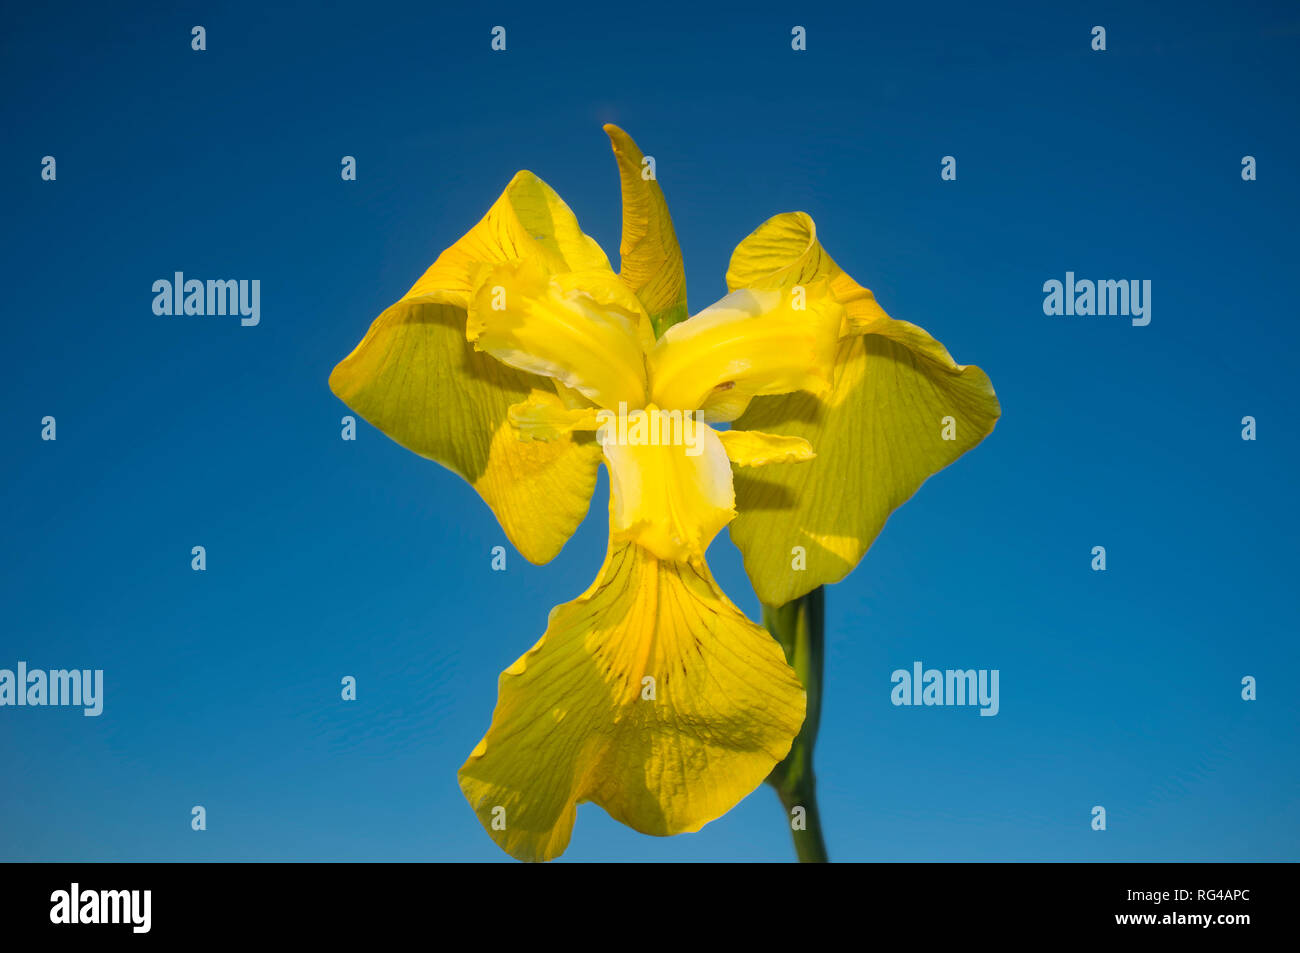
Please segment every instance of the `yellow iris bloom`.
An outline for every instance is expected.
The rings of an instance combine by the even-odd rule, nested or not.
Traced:
[[[519,172],[481,222],[442,254],[404,297],[381,314],[329,380],[335,395],[396,442],[461,474],[490,506],[513,544],[533,563],[553,559],[586,514],[601,460],[610,472],[610,544],[603,566],[587,593],[553,610],[546,632],[533,648],[502,673],[491,727],[459,771],[461,788],[490,836],[517,859],[547,860],[565,850],[580,802],[591,801],[639,832],[663,835],[698,830],[749,794],[787,754],[805,716],[805,693],[775,640],[728,601],[704,562],[709,542],[742,511],[734,529],[761,597],[806,592],[859,557],[878,528],[871,515],[836,522],[831,503],[801,496],[826,494],[847,507],[911,495],[877,481],[821,488],[790,475],[819,465],[822,442],[845,441],[821,479],[854,479],[854,449],[904,482],[953,453],[896,440],[926,408],[890,388],[938,376],[947,386],[926,384],[925,397],[960,420],[992,423],[987,403],[944,401],[982,373],[953,365],[942,348],[913,326],[891,320],[820,251],[806,215],[774,218],[742,243],[728,272],[729,295],[688,320],[680,251],[658,182],[642,177],[642,154],[622,129],[606,126],[619,166],[625,208],[619,274],[554,191],[530,172]],[[841,410],[902,418],[898,428],[877,421],[863,437]],[[791,583],[790,545],[810,545],[808,571]],[[763,478],[748,483],[741,475],[762,466]],[[876,380],[882,358],[891,380]],[[757,420],[780,422],[771,434]]]

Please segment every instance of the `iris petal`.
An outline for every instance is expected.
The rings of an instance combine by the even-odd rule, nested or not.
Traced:
[[[644,350],[652,340],[648,319],[634,295],[627,291],[610,271],[550,274],[533,260],[505,263],[481,269],[470,302],[466,336],[479,349],[520,370],[553,378],[603,407],[617,407],[621,401],[635,407],[645,403],[646,373]]]
[[[746,570],[762,602],[777,606],[844,577],[856,566],[895,509],[912,496],[926,479],[981,442],[993,428],[1001,411],[989,378],[979,367],[958,365],[943,346],[918,326],[889,318],[868,291],[843,272],[818,243],[812,220],[802,213],[788,213],[766,222],[737,247],[727,277],[729,287],[747,285],[775,292],[796,283],[825,280],[847,314],[837,352],[834,389],[817,397],[803,394],[757,398],[736,422],[737,428],[772,430],[806,439],[817,450],[817,458],[801,466],[735,474],[738,516],[730,533],[744,557]],[[804,569],[792,569],[791,553],[795,546],[805,549]]]
[[[615,125],[607,124],[603,127],[609,137],[618,165],[622,195],[622,232],[619,279],[642,301],[657,334],[687,317],[686,285],[682,256],[662,190],[640,149],[628,134]]]
[[[752,430],[731,429],[718,434],[728,457],[734,465],[745,467],[756,467],[779,463],[802,462],[813,459],[815,455],[811,443],[799,436],[774,435]]]
[[[836,341],[844,310],[834,301],[824,282],[780,290],[738,290],[663,334],[649,355],[653,401],[660,406],[701,410],[708,421],[729,421],[740,415],[753,397],[802,390],[821,393],[830,387]]]
[[[718,434],[705,424],[684,414],[667,415],[653,405],[643,411],[630,414],[626,426],[633,439],[623,439],[614,430],[616,423],[607,424],[601,434],[611,485],[611,531],[616,539],[635,541],[663,560],[703,559],[709,543],[735,515],[731,467]],[[665,428],[671,433],[674,419],[682,421],[683,439],[676,443],[661,439]],[[645,428],[641,441],[634,434],[643,421]],[[645,442],[654,435],[655,445]]]
[[[449,294],[462,308],[467,306],[478,264],[525,259],[538,261],[550,272],[594,270],[611,270],[609,260],[596,241],[583,233],[573,213],[554,190],[531,172],[521,170],[512,179],[501,196],[480,222],[452,246],[443,252],[405,296],[409,298],[434,293]]]
[[[509,420],[522,440],[554,441],[572,433],[583,431],[595,431],[599,425],[596,407],[570,408],[553,392],[539,390],[530,394],[527,400],[511,407],[509,411]]]
[[[520,860],[543,861],[557,856],[567,847],[579,802],[595,801],[615,819],[645,834],[664,835],[695,831],[725,813],[756,788],[787,753],[805,715],[805,694],[779,646],[766,631],[748,620],[722,593],[704,565],[661,561],[641,546],[613,541],[598,579],[579,599],[555,608],[542,640],[501,675],[492,725],[459,772],[460,787],[489,835],[506,851]]]
[[[452,295],[433,294],[399,301],[380,315],[355,350],[335,368],[330,378],[331,391],[351,409],[397,443],[452,470],[470,483],[492,510],[512,544],[532,563],[545,563],[556,555],[588,512],[600,459],[600,448],[590,441],[580,445],[567,435],[548,443],[520,441],[508,418],[509,409],[549,383],[509,367],[475,350],[465,340],[466,313]]]
[[[795,212],[774,216],[749,235],[734,251],[725,278],[730,292],[741,288],[780,290],[821,280],[828,281],[833,296],[845,309],[845,332],[851,327],[864,327],[878,321],[888,321],[889,317],[876,301],[872,292],[853,281],[829,256],[818,240],[815,223],[807,213]]]

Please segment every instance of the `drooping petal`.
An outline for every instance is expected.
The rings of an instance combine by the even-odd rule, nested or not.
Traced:
[[[806,438],[816,450],[818,458],[800,466],[735,474],[738,515],[730,534],[744,555],[747,572],[762,602],[779,606],[822,585],[838,581],[855,567],[894,510],[913,495],[923,482],[980,442],[992,429],[1001,411],[988,376],[977,367],[957,365],[942,345],[917,326],[889,318],[869,293],[840,270],[816,241],[810,218],[799,213],[773,218],[743,242],[734,255],[727,279],[777,291],[785,283],[826,279],[850,316],[838,348],[834,389],[818,398],[803,394],[757,398],[736,422],[738,428],[768,429]],[[803,547],[802,559],[794,557],[795,547]]]
[[[517,174],[481,222],[441,256],[401,301],[383,311],[354,350],[331,373],[330,388],[349,407],[400,445],[443,465],[467,480],[490,506],[513,545],[531,562],[542,563],[554,557],[586,514],[600,460],[600,450],[591,440],[578,445],[569,437],[545,443],[520,441],[507,419],[509,408],[551,384],[475,351],[465,338],[468,298],[473,286],[471,273],[486,263],[533,258],[553,270],[608,268],[608,261],[594,241],[583,235],[571,211],[547,185],[527,171]]]
[[[509,407],[550,389],[546,380],[511,369],[488,355],[474,352],[464,338],[465,310],[434,295],[400,301],[382,313],[353,353],[336,367],[330,379],[331,389],[346,405],[399,444],[454,471],[470,483],[494,513],[511,542],[528,561],[542,564],[555,556],[585,516],[594,488],[601,450],[593,441],[578,445],[568,434],[546,443],[521,440],[508,418]]]
[[[578,803],[595,801],[615,819],[643,833],[659,835],[693,832],[725,813],[758,786],[789,750],[805,714],[805,694],[779,646],[766,631],[748,620],[722,593],[703,563],[664,562],[636,544],[613,542],[598,578],[586,594],[553,610],[547,631],[529,652],[502,673],[491,728],[459,771],[460,787],[489,835],[514,858],[533,861],[553,859],[567,847]]]
[[[801,437],[769,434],[757,431],[733,429],[717,433],[732,464],[744,467],[756,467],[779,463],[802,462],[813,459],[816,455],[810,443]]]
[[[619,278],[641,301],[650,317],[656,335],[686,318],[688,314],[684,268],[680,249],[662,189],[641,151],[629,135],[617,126],[608,123],[603,127],[609,137],[618,164],[623,206]]]
[[[821,394],[831,386],[836,341],[843,318],[843,308],[831,298],[825,281],[785,290],[739,290],[665,332],[649,355],[652,400],[659,406],[701,410],[707,421],[735,420],[753,397],[803,390]]]
[[[662,412],[654,404],[644,410],[631,412],[626,419],[626,435],[618,432],[621,422],[612,420],[597,433],[602,442],[611,485],[611,532],[615,539],[636,542],[664,560],[702,559],[710,542],[735,515],[731,467],[718,434],[701,421],[677,412]],[[681,437],[675,444],[670,437],[677,422],[681,423]]]
[[[652,340],[649,323],[638,301],[609,270],[551,274],[533,260],[498,264],[481,270],[470,300],[467,337],[477,347],[516,369],[553,378],[603,407],[617,408],[621,401],[635,407],[645,403],[646,385],[645,349]]]

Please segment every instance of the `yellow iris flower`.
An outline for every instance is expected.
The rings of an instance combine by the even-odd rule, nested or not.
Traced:
[[[787,754],[805,716],[805,693],[777,642],[730,602],[709,573],[704,552],[717,533],[740,514],[733,531],[763,601],[779,603],[849,571],[887,515],[929,474],[959,454],[912,434],[939,409],[968,425],[963,450],[991,428],[997,402],[978,368],[958,368],[924,331],[891,319],[820,250],[806,215],[779,216],[748,237],[732,259],[726,298],[688,319],[681,256],[660,187],[642,174],[642,154],[622,129],[606,126],[619,165],[624,211],[619,274],[554,191],[530,172],[519,172],[480,223],[444,252],[403,298],[382,313],[329,380],[334,394],[396,442],[461,474],[490,506],[513,544],[533,563],[553,559],[586,514],[601,460],[610,473],[610,544],[598,578],[582,596],[553,610],[543,638],[502,674],[491,727],[459,771],[461,788],[490,836],[513,857],[534,861],[554,858],[568,845],[578,803],[592,801],[639,832],[662,835],[699,830],[755,789]],[[790,570],[792,545],[809,547],[807,572]],[[885,487],[859,464],[885,469]],[[813,481],[794,478],[797,469],[819,474]]]

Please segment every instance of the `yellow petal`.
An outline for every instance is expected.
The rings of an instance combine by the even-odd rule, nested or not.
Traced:
[[[745,428],[769,429],[804,437],[817,449],[817,458],[800,466],[735,473],[738,516],[730,532],[744,556],[746,570],[762,602],[779,606],[822,585],[838,581],[854,568],[882,528],[890,513],[913,495],[923,482],[980,442],[992,429],[1001,410],[988,377],[978,367],[956,365],[941,346],[918,327],[890,320],[888,337],[878,333],[846,337],[839,346],[837,379],[833,391],[822,399],[803,394],[757,399],[735,425]],[[944,440],[945,418],[952,417],[953,440]],[[805,568],[799,568],[794,547],[803,547]]]
[[[702,558],[710,542],[735,515],[732,474],[727,455],[716,431],[694,418],[677,412],[662,412],[652,404],[644,410],[629,413],[624,424],[616,420],[605,425],[599,433],[611,482],[611,531],[616,539],[637,542],[664,560]],[[668,442],[673,434],[681,435],[676,443]]]
[[[607,123],[604,128],[610,140],[619,168],[623,210],[619,278],[642,301],[657,334],[688,317],[684,268],[680,249],[662,190],[656,178],[650,176],[641,151],[629,135],[617,126]]]
[[[717,433],[729,458],[736,466],[755,467],[778,463],[804,462],[815,458],[815,452],[807,440],[797,436],[775,435],[749,430],[733,429]]]
[[[465,339],[468,301],[475,276],[485,264],[527,258],[552,271],[609,269],[608,260],[595,241],[583,234],[573,214],[553,190],[530,172],[518,172],[482,220],[438,258],[401,301],[381,313],[352,353],[331,374],[330,387],[350,408],[402,446],[446,466],[467,480],[490,506],[512,543],[530,562],[541,563],[555,557],[587,512],[601,454],[592,440],[578,445],[569,436],[547,443],[520,441],[508,420],[508,409],[547,384],[542,379],[506,366],[473,348]]]
[[[927,478],[979,443],[992,429],[1001,411],[990,381],[979,367],[957,365],[942,345],[917,326],[890,318],[867,290],[847,275],[819,245],[813,220],[802,212],[779,215],[764,223],[735,250],[727,276],[728,286],[776,290],[824,279],[847,314],[837,355],[835,388],[819,400],[800,395],[756,400],[736,426],[774,429],[805,437],[816,447],[818,458],[805,466],[735,477],[739,516],[730,530],[761,600],[779,606],[821,585],[838,581],[856,566],[894,509],[910,498]]]
[[[738,417],[753,396],[779,394],[799,390],[820,393],[830,387],[837,338],[844,311],[830,296],[826,282],[814,283],[785,290],[743,290],[734,292],[695,316],[665,332],[649,355],[652,401],[663,407],[702,410],[707,421],[727,421]]]
[[[870,291],[857,284],[827,254],[817,239],[815,223],[805,212],[792,212],[774,216],[745,238],[734,252],[726,276],[729,291],[745,288],[780,290],[825,279],[829,282],[832,295],[845,309],[845,331],[889,319]]]
[[[640,546],[613,542],[597,581],[578,599],[554,609],[542,640],[500,676],[497,705],[490,729],[459,771],[460,787],[489,835],[507,852],[520,860],[541,861],[556,857],[567,847],[579,802],[595,801],[617,820],[645,834],[664,835],[695,831],[723,814],[755,789],[786,754],[805,717],[805,694],[779,646],[766,631],[749,621],[722,593],[703,563],[662,562]]]
[[[610,270],[550,274],[534,260],[523,260],[482,268],[470,300],[466,337],[479,349],[520,370],[553,378],[603,407],[617,407],[621,401],[638,407],[645,402],[646,376],[644,350],[652,341],[649,323],[635,296],[622,287]]]
[[[531,562],[544,563],[555,556],[587,513],[601,454],[593,440],[581,446],[567,435],[548,443],[521,441],[508,420],[508,409],[549,385],[543,380],[508,367],[486,354],[476,353],[465,340],[466,311],[452,302],[455,296],[432,295],[398,302],[380,315],[355,350],[333,370],[329,387],[347,406],[402,446],[446,466],[469,482],[493,511],[512,544]]]
[[[466,308],[473,284],[474,270],[478,264],[521,259],[535,259],[551,272],[610,269],[608,258],[595,241],[583,233],[572,211],[547,184],[528,171],[519,171],[483,219],[454,245],[443,252],[405,297],[416,297],[432,293],[449,294],[454,303]]]
[[[509,421],[523,440],[553,441],[576,431],[595,431],[599,425],[596,407],[570,408],[553,392],[534,391],[527,400],[509,408]]]

